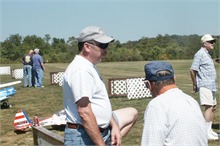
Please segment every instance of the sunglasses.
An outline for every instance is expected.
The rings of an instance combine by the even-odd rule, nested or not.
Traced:
[[[94,45],[102,49],[107,49],[109,44],[107,43],[100,43],[93,41],[87,41],[87,43]]]
[[[208,43],[213,44],[216,42],[214,41],[207,41]]]

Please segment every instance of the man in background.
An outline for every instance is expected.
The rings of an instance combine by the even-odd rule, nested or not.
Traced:
[[[207,146],[208,144],[205,120],[203,116],[198,102],[188,95],[183,92],[176,86],[174,76],[174,71],[172,67],[168,62],[157,61],[153,61],[147,64],[146,64],[144,68],[146,76],[145,81],[144,80],[146,86],[151,92],[152,96],[154,97],[149,103],[145,111],[144,118],[144,125],[141,146],[162,146],[166,145],[179,146]]]
[[[44,87],[43,84],[44,71],[45,71],[44,63],[42,58],[39,54],[40,49],[36,48],[35,50],[34,48],[33,63],[33,67],[35,82],[35,87],[38,88],[42,88]]]
[[[217,81],[217,76],[213,60],[209,54],[212,49],[214,49],[214,45],[216,40],[210,34],[206,34],[201,38],[202,46],[198,52],[194,55],[194,58],[190,69],[190,73],[193,85],[193,91],[195,92],[199,91],[200,103],[201,105],[205,107],[204,112],[204,118],[206,119],[207,125],[208,139],[211,140],[217,140],[218,138],[218,134],[212,130],[212,124],[214,116],[214,111],[216,110],[216,106],[217,102],[216,101]]]
[[[23,64],[23,87],[32,87],[32,62],[33,64],[32,60],[33,50],[29,50],[29,53],[24,55],[21,59],[21,61]]]

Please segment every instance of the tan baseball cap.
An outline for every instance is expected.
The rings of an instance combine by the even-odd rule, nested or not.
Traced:
[[[216,41],[215,37],[214,39],[210,34],[206,34],[202,36],[201,40],[203,43],[209,41]]]
[[[104,44],[109,43],[114,41],[114,38],[112,37],[107,36],[101,28],[96,26],[89,26],[87,27],[82,30],[77,38],[78,42],[84,42],[88,41],[93,40],[97,42],[102,43]]]

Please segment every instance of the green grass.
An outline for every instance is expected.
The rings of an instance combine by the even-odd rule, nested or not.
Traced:
[[[51,72],[64,71],[68,64],[51,64],[47,63],[49,64],[45,64],[46,68],[44,83],[45,88],[40,89],[30,88],[22,88],[22,84],[15,85],[17,92],[9,101],[15,105],[9,109],[4,109],[0,110],[0,146],[17,145],[33,145],[32,133],[31,128],[28,132],[21,134],[16,134],[13,128],[13,124],[15,113],[20,109],[24,109],[31,119],[32,120],[34,116],[45,117],[51,116],[55,112],[63,108],[62,88],[57,85],[50,85],[50,78],[49,73]],[[130,106],[134,107],[138,110],[139,114],[138,120],[136,124],[130,132],[123,140],[123,146],[140,145],[141,137],[142,133],[143,119],[144,112],[146,107],[148,103],[151,99],[147,98],[143,99],[135,99],[129,100],[125,97],[116,97],[110,98],[112,105],[113,109],[116,109]],[[102,76],[106,85],[108,85],[108,78],[133,77],[144,77],[144,65],[148,62],[144,61],[139,62],[121,62],[101,63],[97,65],[100,73]],[[189,70],[192,60],[176,60],[174,61],[168,61],[173,65],[175,72],[178,87],[193,97],[198,101],[198,94],[192,94],[192,85]],[[16,81],[9,75],[2,75],[0,78],[0,82],[4,83],[12,81]],[[215,113],[214,124],[220,124],[220,106],[217,106],[217,112]],[[11,66],[12,69],[18,68],[22,68],[22,64],[12,64],[8,65],[0,65],[1,66]],[[220,145],[220,141],[209,141],[209,146],[216,146]],[[46,127],[58,134],[63,135],[63,131],[57,130],[52,129],[51,127]],[[218,74],[218,78],[220,81],[220,76],[219,71],[220,65],[215,63]],[[219,126],[218,129],[214,129],[215,131],[220,133]],[[219,96],[220,94],[218,93],[217,99],[219,104]]]

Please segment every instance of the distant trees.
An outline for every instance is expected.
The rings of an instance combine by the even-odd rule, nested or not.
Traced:
[[[198,50],[201,46],[200,40],[201,36],[195,35],[165,35],[163,36],[159,34],[157,37],[153,38],[144,37],[136,41],[129,41],[125,43],[121,43],[117,40],[110,45],[108,50],[108,54],[104,61],[140,61],[147,60],[145,61],[156,60],[162,60],[185,59],[192,59],[194,55]],[[69,63],[78,52],[77,42],[76,38],[72,36],[66,41],[61,38],[51,38],[49,34],[47,34],[42,38],[35,35],[27,36],[23,37],[18,34],[14,34],[9,36],[5,41],[0,43],[1,47],[0,51],[1,59],[1,63],[16,63],[20,62],[20,58],[31,49],[40,48],[40,53],[43,57],[45,61],[53,63]],[[217,41],[215,48],[212,52],[212,57],[215,58],[219,57],[219,41]],[[213,37],[219,38],[219,36],[215,36]]]
[[[18,35],[20,34],[14,34],[16,35],[12,35],[2,43],[1,44],[1,53],[0,51],[1,57],[1,61],[2,63],[6,63],[13,62],[17,60],[17,58],[20,58],[20,52],[21,52],[25,49],[20,49],[20,47],[22,44],[22,37]]]

